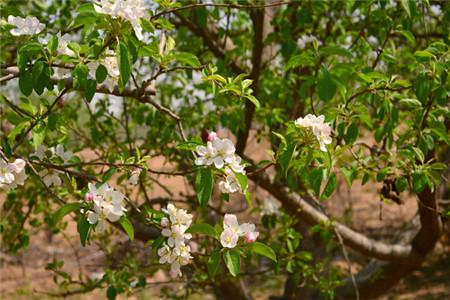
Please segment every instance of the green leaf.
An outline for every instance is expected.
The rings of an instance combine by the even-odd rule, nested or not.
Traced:
[[[323,191],[321,196],[321,200],[325,200],[325,199],[329,198],[334,191],[337,185],[336,173],[332,173]]]
[[[199,234],[204,234],[217,239],[218,235],[214,227],[206,223],[198,223],[189,227],[186,231],[188,233],[196,234],[201,233]]]
[[[244,98],[248,99],[250,101],[254,104],[256,108],[260,108],[260,104],[256,97],[255,97],[252,95],[245,95]]]
[[[89,70],[87,66],[83,64],[78,64],[72,72],[73,80],[74,78],[73,84],[74,88],[78,89],[83,88],[89,74]]]
[[[317,91],[319,96],[321,100],[326,101],[327,101],[331,100],[334,96],[336,92],[337,87],[328,71],[324,70],[321,74],[317,83]]]
[[[420,171],[417,171],[412,174],[412,188],[415,193],[421,193],[425,188],[428,183],[427,175]]]
[[[246,202],[248,206],[248,207],[252,208],[253,206],[251,197],[251,193],[247,190],[244,194]]]
[[[219,266],[220,264],[220,251],[216,250],[214,250],[209,258],[207,262],[207,269],[209,276],[211,280],[214,280],[216,274]]]
[[[295,151],[296,145],[294,144],[288,144],[285,151],[282,153],[278,159],[278,161],[284,172],[284,175],[287,176],[288,171],[290,167],[290,163],[292,159],[293,155]]]
[[[350,144],[349,145],[353,144],[356,140],[358,136],[359,130],[358,126],[354,123],[352,123],[348,128],[346,133],[345,140],[346,144]]]
[[[173,54],[173,58],[184,65],[187,65],[196,68],[201,66],[201,62],[199,60],[194,54],[187,52],[177,52]]]
[[[109,286],[106,292],[107,298],[109,300],[115,300],[117,296],[117,291],[115,287],[113,286]]]
[[[85,92],[84,94],[87,101],[90,102],[94,96],[96,92],[96,89],[97,85],[96,81],[92,79],[88,79],[85,83]]]
[[[340,169],[342,174],[343,175],[345,180],[349,187],[351,187],[354,179],[355,179],[355,173],[352,169],[344,168],[344,167]]]
[[[102,181],[106,182],[107,181],[116,173],[117,169],[113,167],[112,167],[106,171],[102,176]]]
[[[415,16],[416,12],[416,5],[415,0],[401,0],[401,3],[409,18],[413,18]]]
[[[123,90],[131,75],[131,69],[128,52],[126,45],[124,43],[120,42],[119,44],[117,56],[119,69],[120,73],[120,77],[119,79],[121,90],[122,88]]]
[[[231,251],[226,251],[223,253],[223,257],[225,264],[231,275],[235,277],[236,276],[240,273],[240,255],[238,250],[229,250]]]
[[[108,74],[107,71],[106,67],[101,64],[97,67],[96,72],[96,79],[97,83],[102,83],[106,78]]]
[[[254,242],[253,244],[252,242],[252,251],[258,254],[266,257],[270,259],[275,262],[277,262],[276,254],[274,250],[270,247],[262,243],[258,242]]]
[[[425,156],[422,151],[418,148],[416,147],[412,147],[413,150],[417,159],[419,159],[419,161],[423,164],[425,160]]]
[[[304,261],[309,261],[313,260],[313,257],[311,253],[306,251],[300,251],[298,254],[299,258]]]
[[[134,229],[132,223],[124,216],[122,216],[119,220],[119,222],[127,234],[130,239],[130,240],[134,240]]]
[[[411,108],[418,108],[422,107],[422,103],[418,100],[413,98],[405,98],[400,100],[399,103]]]
[[[88,238],[89,231],[91,227],[91,225],[88,221],[88,220],[84,218],[80,218],[77,224],[77,230],[79,234],[80,238],[81,245],[84,247]]]
[[[429,58],[433,58],[434,60],[435,56],[436,55],[434,55],[430,52],[426,50],[419,50],[415,52],[414,55],[417,58],[424,58],[428,59]]]
[[[320,168],[316,168],[311,172],[310,181],[311,186],[315,194],[319,196],[320,195],[320,191],[321,183],[323,179],[323,170]]]
[[[36,126],[32,129],[32,133],[33,145],[35,148],[36,149],[41,145],[45,138],[46,128],[46,127],[44,123],[40,123],[40,124]]]
[[[306,52],[302,52],[302,53],[291,57],[287,63],[285,69],[285,71],[287,71],[294,68],[301,67],[310,67],[315,66],[315,62],[314,59],[311,54],[310,54]]]
[[[331,45],[333,46],[328,46],[320,47],[319,52],[322,55],[328,56],[335,55],[348,57],[352,57],[352,53],[348,50],[344,48],[337,45]]]
[[[415,42],[415,38],[412,32],[408,30],[402,30],[400,31],[399,31],[408,41],[409,42],[413,45],[415,45],[416,41]]]
[[[32,93],[33,89],[33,80],[32,73],[30,72],[21,72],[19,78],[19,88],[22,93],[26,96],[28,96]]]
[[[247,176],[241,173],[235,173],[236,178],[237,178],[239,183],[242,190],[242,191],[246,191],[247,189],[247,183],[248,181]]]
[[[201,168],[197,173],[197,175],[195,181],[195,186],[197,194],[197,197],[200,204],[203,208],[207,206],[208,203],[212,193],[213,182],[212,173],[210,169],[208,168]]]
[[[395,181],[395,186],[397,191],[399,192],[403,192],[406,188],[408,184],[407,179],[405,177],[401,176],[402,177],[398,177]]]
[[[70,203],[66,204],[59,209],[53,216],[53,220],[54,224],[58,223],[62,218],[72,212],[77,211],[80,209],[81,203],[79,202],[72,202],[74,203]]]

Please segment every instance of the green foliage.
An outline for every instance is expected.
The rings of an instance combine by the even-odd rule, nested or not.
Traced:
[[[197,194],[197,198],[201,206],[205,208],[208,204],[209,201],[211,197],[213,185],[213,179],[211,169],[207,168],[202,168],[198,170],[195,180],[195,186]]]
[[[168,243],[169,236],[160,236],[163,218],[169,216],[160,210],[173,202],[194,215],[193,221],[188,230],[197,248],[190,263],[181,267],[183,281],[187,278],[186,295],[175,289],[162,288],[160,297],[178,299],[211,290],[212,282],[249,273],[251,287],[267,286],[263,281],[271,280],[279,284],[288,274],[294,284],[320,291],[325,298],[333,298],[336,287],[344,283],[342,274],[325,259],[318,258],[306,249],[303,236],[297,230],[298,215],[293,203],[284,203],[280,213],[260,215],[267,192],[278,197],[291,193],[310,200],[333,201],[335,192],[344,180],[350,190],[356,185],[383,186],[373,198],[396,201],[410,194],[439,193],[447,181],[450,107],[449,46],[450,20],[449,3],[440,1],[305,1],[273,6],[260,41],[258,11],[251,3],[207,5],[164,0],[145,2],[147,15],[133,23],[127,19],[137,8],[122,16],[113,16],[96,11],[93,2],[75,1],[6,1],[1,6],[3,21],[9,16],[36,16],[46,27],[40,33],[17,36],[11,34],[14,24],[0,23],[2,88],[0,99],[1,157],[11,162],[19,158],[26,159],[27,180],[2,194],[2,251],[16,253],[27,246],[44,229],[60,235],[74,219],[82,246],[101,247],[107,262],[114,261],[114,268],[105,264],[105,273],[101,280],[92,280],[83,275],[76,279],[62,270],[63,262],[55,260],[47,265],[61,289],[70,293],[79,282],[82,293],[101,287],[109,300],[149,288],[145,281],[167,265],[158,263],[158,249]],[[247,173],[233,173],[241,192],[223,195],[219,184],[228,173],[214,166],[195,166],[197,146],[205,144],[210,131],[234,141]],[[96,209],[94,201],[85,199],[89,184],[107,183],[125,195],[123,216],[114,225],[107,223],[105,232],[86,218]],[[241,238],[235,249],[223,248],[220,241],[222,215],[238,208],[240,219],[257,224],[258,241],[248,244]],[[320,237],[332,256],[342,248],[334,241],[333,221],[312,226],[312,235]],[[295,119],[309,115],[322,116],[332,132],[295,125]],[[117,250],[114,236],[120,231],[127,234],[131,245],[123,256],[111,258]],[[151,247],[152,256],[144,256],[139,242],[146,233],[145,248]],[[69,158],[56,151],[57,144],[74,153]],[[352,212],[337,218],[345,224],[352,216]],[[55,174],[62,184],[49,183]],[[139,25],[146,38],[138,39]],[[449,217],[449,211],[439,207],[438,211]],[[39,152],[41,146],[49,147],[43,154]]]

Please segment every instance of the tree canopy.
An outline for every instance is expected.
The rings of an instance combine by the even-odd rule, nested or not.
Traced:
[[[4,1],[1,5],[0,183],[2,251],[15,254],[26,248],[36,232],[45,231],[62,236],[74,222],[79,236],[77,243],[104,253],[103,274],[94,280],[82,271],[75,276],[59,259],[47,265],[59,286],[59,295],[84,294],[103,287],[108,299],[155,287],[151,280],[157,272],[165,273],[166,282],[181,289],[160,289],[160,297],[177,299],[210,292],[220,299],[251,299],[259,286],[277,286],[266,293],[286,299],[369,299],[379,296],[423,263],[440,238],[450,212],[443,199],[449,198],[450,58],[449,43],[450,1],[349,1],[227,1],[197,2],[161,0],[35,1]],[[373,186],[381,203],[398,207],[411,198],[418,202],[412,229],[402,229],[382,241],[349,226],[353,213],[338,217],[328,210],[336,189],[345,184],[351,190],[355,184]],[[334,256],[342,254],[348,267],[340,268],[332,265]],[[352,260],[363,266],[357,274],[351,270]],[[127,243],[119,245],[126,235]]]

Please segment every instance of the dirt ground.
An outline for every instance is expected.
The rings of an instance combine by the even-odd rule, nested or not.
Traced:
[[[0,299],[55,299],[46,294],[58,291],[58,284],[54,282],[53,272],[45,270],[45,266],[56,258],[65,261],[64,270],[72,274],[77,274],[81,270],[93,277],[101,275],[101,267],[104,257],[98,246],[94,243],[85,247],[81,247],[76,229],[76,224],[67,216],[68,227],[64,235],[59,234],[53,236],[44,232],[31,234],[29,247],[16,256],[0,253]],[[337,192],[327,203],[330,212],[336,217],[344,221],[349,221],[352,228],[365,233],[370,233],[372,237],[382,239],[389,236],[397,228],[401,227],[411,221],[417,211],[417,203],[414,197],[406,197],[406,203],[400,206],[395,204],[383,203],[375,196],[380,187],[376,185],[370,185],[362,186],[357,183],[350,189],[342,182]],[[411,274],[380,299],[386,300],[391,299],[450,299],[450,249],[439,244],[435,251],[421,268]],[[161,176],[158,179],[175,193],[187,191],[186,183],[179,176],[175,179]],[[97,290],[88,294],[72,296],[68,299],[105,299],[105,290]],[[127,299],[147,299],[157,297],[157,290],[148,289]],[[259,148],[254,140],[246,153],[261,159],[265,157],[265,153],[257,153]],[[154,169],[168,169],[162,159],[154,159],[150,163]],[[148,278],[149,282],[160,282],[168,279],[163,272],[159,272],[152,278]],[[166,192],[160,187],[156,187],[151,193],[150,197],[167,196]],[[127,239],[124,235],[120,235],[113,242],[122,244]],[[353,212],[351,217],[344,217],[351,207]],[[205,299],[205,296],[193,296],[192,299]],[[267,299],[268,295],[260,295],[257,299]]]

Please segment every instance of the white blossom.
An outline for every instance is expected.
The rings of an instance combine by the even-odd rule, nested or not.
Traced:
[[[431,13],[436,16],[439,17],[441,14],[442,13],[441,8],[439,5],[431,5],[430,8]]]
[[[47,187],[54,186],[59,186],[62,184],[62,180],[60,178],[58,174],[59,172],[53,169],[44,169],[38,173],[39,175],[42,179],[44,183]]]
[[[190,254],[191,250],[190,246],[185,243],[191,239],[192,235],[186,232],[192,222],[192,215],[188,214],[186,210],[177,208],[172,204],[168,204],[167,208],[161,211],[165,212],[169,217],[163,217],[161,221],[162,231],[162,235],[168,238],[167,243],[157,250],[160,257],[159,262],[162,264],[167,263],[171,264],[170,271],[170,275],[173,277],[182,276],[181,267],[189,263],[192,258]]]
[[[238,192],[242,192],[242,190],[239,182],[235,174],[229,169],[225,169],[226,175],[225,180],[220,181],[219,184],[219,188],[221,192],[226,194]]]
[[[295,125],[300,128],[304,128],[308,130],[311,130],[314,135],[319,143],[320,151],[327,152],[326,145],[331,144],[332,140],[331,135],[331,128],[329,124],[324,122],[325,118],[323,115],[317,117],[311,114],[309,114],[303,118],[299,118],[295,121]]]
[[[63,35],[62,36],[60,32],[59,31],[57,35],[58,39],[57,53],[60,55],[75,56],[75,54],[68,46],[68,45],[71,41],[71,36],[67,33]]]
[[[36,156],[40,160],[42,161],[46,156],[46,151],[49,149],[44,144],[40,144],[42,145],[39,145],[35,152],[30,155],[32,156]]]
[[[376,36],[371,35],[367,38],[367,42],[373,47],[374,47],[378,46],[379,42],[378,38],[374,37]]]
[[[45,27],[45,25],[39,22],[39,21],[36,17],[30,16],[25,17],[27,18],[17,17],[11,15],[9,16],[8,17],[8,23],[15,26],[16,28],[11,29],[10,33],[14,36],[28,35],[32,35],[40,33]]]
[[[244,236],[246,242],[250,243],[256,241],[257,237],[259,236],[259,232],[255,232],[255,225],[251,223],[246,223],[239,225],[236,215],[232,214],[225,214],[223,223],[224,229],[220,236],[220,241],[223,247],[228,248],[233,248],[237,245],[239,237]]]
[[[19,185],[23,185],[25,180],[27,177],[25,170],[26,162],[22,159],[16,159],[13,163],[9,163],[1,158],[0,161],[0,189],[4,189],[4,190],[8,191],[15,188]]]
[[[143,0],[101,0],[99,5],[95,4],[94,7],[98,13],[107,14],[115,18],[122,18],[129,21],[133,27],[136,35],[139,40],[143,40],[142,28],[140,22],[140,18],[147,16],[145,5]]]
[[[297,45],[299,48],[299,49],[303,50],[307,45],[308,44],[314,41],[315,38],[311,35],[302,35],[297,41]]]
[[[139,175],[140,177],[141,170],[137,169],[138,170],[134,170],[131,175],[129,179],[128,178],[128,183],[131,185],[137,185],[139,180]]]
[[[89,211],[87,216],[90,224],[94,224],[98,223],[96,229],[101,232],[105,229],[106,225],[106,220],[109,220],[111,222],[115,222],[119,220],[121,216],[125,215],[126,210],[124,206],[124,195],[118,191],[117,191],[112,188],[106,183],[97,188],[94,184],[90,183],[88,185],[90,197],[93,199],[93,211]]]
[[[159,248],[157,252],[160,257],[159,262],[160,264],[171,263],[172,261],[172,252],[168,245],[163,245],[163,246]]]
[[[57,147],[52,147],[51,150],[53,154],[61,158],[64,162],[65,164],[73,155],[74,154],[70,151],[66,151],[64,150],[64,146],[61,144],[59,144],[55,146]]]
[[[218,138],[214,131],[208,137],[208,141],[206,146],[201,145],[196,147],[196,152],[200,156],[196,158],[195,163],[197,165],[202,165],[209,166],[214,164],[217,169],[221,169],[228,166],[236,172],[245,174],[244,168],[241,157],[235,154],[235,148],[231,140],[225,138],[223,139]]]
[[[269,196],[269,197],[264,198],[261,208],[261,215],[279,215],[280,213],[279,208],[280,210],[281,204],[281,203],[273,197]]]
[[[228,248],[232,248],[236,247],[239,237],[239,235],[231,229],[229,228],[225,228],[227,229],[224,229],[220,236],[220,241],[223,247]]]

